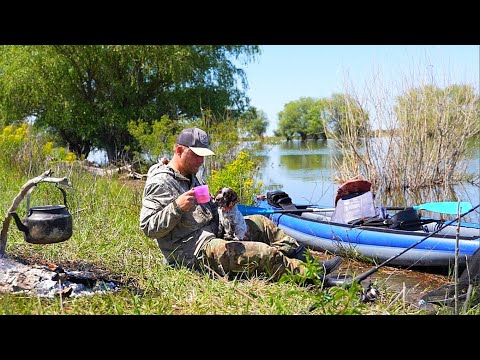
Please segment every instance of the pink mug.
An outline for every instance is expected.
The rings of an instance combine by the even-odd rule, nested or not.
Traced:
[[[198,204],[206,203],[210,201],[210,197],[208,185],[202,185],[200,186],[194,187],[194,191],[196,199]]]

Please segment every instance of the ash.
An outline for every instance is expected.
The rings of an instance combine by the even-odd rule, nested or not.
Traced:
[[[67,271],[55,265],[46,266],[42,265],[26,265],[5,256],[0,261],[0,293],[19,293],[36,296],[53,298],[57,296],[70,297],[86,296],[113,291],[118,291],[119,287],[113,282],[98,278],[94,273],[87,271]]]

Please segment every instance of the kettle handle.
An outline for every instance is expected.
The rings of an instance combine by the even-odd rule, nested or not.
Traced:
[[[67,209],[68,209],[67,200],[66,198],[67,196],[65,189],[62,188],[58,186],[58,182],[56,185],[55,183],[55,187],[59,189],[62,192],[63,196],[64,204]]]
[[[35,188],[35,186],[34,186],[28,190],[27,195],[26,201],[27,207],[27,213],[30,213],[30,197],[31,193]],[[59,184],[55,184],[55,187],[59,189],[62,192],[63,196],[64,203],[66,208],[68,209],[67,201],[66,196],[67,196],[66,191],[62,188],[57,185]]]

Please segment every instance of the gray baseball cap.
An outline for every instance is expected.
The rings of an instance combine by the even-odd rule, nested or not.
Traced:
[[[176,143],[182,145],[189,147],[193,152],[199,156],[206,156],[215,155],[215,153],[208,148],[209,144],[209,140],[206,132],[196,127],[184,129],[179,135],[176,140]]]

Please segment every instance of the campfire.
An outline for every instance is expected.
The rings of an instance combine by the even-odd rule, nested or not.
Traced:
[[[28,265],[11,258],[4,256],[0,261],[0,292],[22,293],[25,294],[52,298],[56,296],[73,297],[102,293],[120,290],[115,282],[100,278],[95,273],[88,271],[66,270],[54,264],[44,265]]]
[[[65,297],[73,297],[118,290],[117,286],[114,282],[99,278],[92,272],[86,271],[66,270],[54,264],[42,265],[30,265],[6,256],[5,251],[8,229],[13,216],[19,230],[23,232],[25,240],[30,243],[39,244],[50,244],[65,241],[72,235],[72,217],[68,210],[65,190],[58,185],[72,186],[67,178],[56,178],[50,177],[52,171],[48,170],[41,175],[28,181],[23,186],[15,198],[3,221],[0,233],[0,292],[24,293],[38,296],[51,297],[58,295]],[[30,207],[30,194],[39,182],[53,183],[63,192],[64,205],[54,205]],[[27,216],[24,220],[20,220],[16,212],[18,206],[25,196],[27,196]]]

